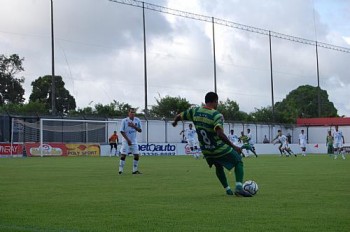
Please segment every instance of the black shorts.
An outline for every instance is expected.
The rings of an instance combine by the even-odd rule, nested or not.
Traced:
[[[117,143],[110,143],[111,149],[113,149],[113,146],[116,150],[117,148]]]

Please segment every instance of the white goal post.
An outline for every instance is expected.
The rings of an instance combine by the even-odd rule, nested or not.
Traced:
[[[28,143],[39,143],[40,151],[40,155],[44,156],[43,151],[43,145],[50,143],[77,144],[88,144],[90,143],[109,144],[108,138],[112,135],[114,131],[118,131],[118,125],[121,121],[121,119],[98,120],[90,120],[50,118],[34,118],[24,119],[12,118],[11,129],[11,146],[18,143],[23,146]]]
[[[68,119],[63,119],[41,118],[40,121],[40,148],[47,142],[55,142],[55,133],[59,133],[62,138],[61,142],[66,143],[108,143],[108,138],[114,131],[118,131],[118,120],[111,120],[107,121],[99,120],[90,120]],[[53,135],[45,137],[45,133],[50,133]],[[51,137],[54,141],[46,141],[49,139],[46,137]],[[41,149],[41,156],[43,156],[43,149]]]

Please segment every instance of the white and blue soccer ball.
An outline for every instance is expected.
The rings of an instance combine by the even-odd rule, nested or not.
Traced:
[[[248,181],[245,181],[243,185],[243,189],[253,195],[254,195],[258,192],[259,188],[257,183],[255,181],[251,180],[246,180]]]

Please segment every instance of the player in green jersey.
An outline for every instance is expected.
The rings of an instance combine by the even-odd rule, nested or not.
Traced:
[[[253,148],[249,142],[250,138],[244,134],[243,130],[241,133],[241,136],[239,138],[239,143],[240,141],[243,145],[241,147],[242,151],[244,149],[247,151],[252,151],[255,156],[258,157],[258,156]],[[243,154],[242,152],[243,156],[246,156]]]
[[[334,146],[333,148],[334,139],[332,135],[332,131],[330,130],[329,130],[326,138],[327,152],[328,155],[331,156],[332,156],[333,153],[334,155]]]
[[[205,97],[205,106],[199,107],[191,108],[177,115],[172,124],[175,127],[180,120],[189,120],[194,123],[202,152],[210,168],[215,166],[217,176],[220,182],[226,191],[226,194],[247,197],[253,197],[250,193],[244,191],[242,185],[244,172],[242,158],[240,155],[240,148],[234,145],[227,137],[224,132],[223,125],[223,115],[217,111],[218,99],[218,95],[213,92],[208,92]],[[228,184],[224,169],[225,168],[229,170],[234,168],[236,183],[235,191],[233,192]]]

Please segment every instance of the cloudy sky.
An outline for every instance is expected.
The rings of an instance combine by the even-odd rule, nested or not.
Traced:
[[[145,109],[144,86],[142,9],[105,0],[54,0],[55,65],[56,75],[62,76],[67,88],[75,98],[79,109],[96,103],[109,104],[114,100],[130,104],[141,109]],[[145,10],[146,24],[147,52],[148,107],[154,104],[156,98],[168,96],[185,98],[193,104],[201,104],[206,92],[214,90],[214,78],[212,36],[212,24],[153,11]],[[285,34],[344,47],[350,49],[350,1],[346,0],[209,0],[145,0],[145,2],[184,11],[217,18]],[[230,99],[236,101],[242,110],[248,113],[255,109],[271,105],[269,45],[267,36],[215,24],[217,91],[221,100]],[[25,99],[29,98],[32,89],[31,84],[38,77],[51,74],[50,0],[0,0],[0,54],[17,54],[25,59],[24,64],[25,71],[18,75],[25,77]],[[272,37],[274,88],[275,102],[280,101],[293,89],[306,84],[317,86],[315,47]],[[328,91],[329,97],[338,110],[338,114],[350,116],[350,76],[349,72],[350,54],[319,47],[320,87]]]

